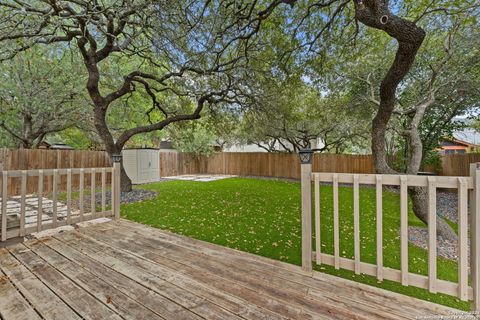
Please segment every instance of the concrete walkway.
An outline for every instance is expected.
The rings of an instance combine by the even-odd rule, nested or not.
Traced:
[[[162,177],[163,179],[174,180],[192,181],[201,182],[207,182],[236,177],[235,175],[230,175],[202,174],[197,174],[195,175],[182,175],[176,176]]]

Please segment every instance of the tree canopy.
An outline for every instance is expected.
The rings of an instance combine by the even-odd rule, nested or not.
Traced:
[[[244,74],[239,68],[248,61],[248,52],[257,48],[253,37],[259,30],[261,23],[281,2],[274,3],[259,7],[254,3],[236,4],[225,1],[114,1],[29,1],[8,0],[0,2],[1,41],[10,44],[0,51],[0,60],[8,60],[38,45],[62,44],[74,48],[80,56],[87,75],[85,88],[91,101],[93,112],[93,123],[109,154],[119,153],[132,136],[161,129],[174,122],[198,119],[204,107],[226,103],[234,105],[242,102]],[[124,103],[128,108],[131,100],[138,101],[146,97],[152,102],[142,122],[132,121],[133,126],[125,128],[115,136],[108,122],[109,115],[115,107]],[[131,182],[122,168],[122,189],[131,190]]]
[[[42,50],[36,48],[5,62],[2,66],[2,83],[0,87],[0,110],[2,114],[0,126],[8,136],[9,144],[19,146],[23,148],[30,148],[38,146],[47,135],[60,132],[66,129],[82,125],[83,121],[88,121],[90,114],[88,105],[81,89],[82,78],[78,73],[78,69],[68,52],[59,54],[50,50]],[[65,70],[69,70],[68,74]]]

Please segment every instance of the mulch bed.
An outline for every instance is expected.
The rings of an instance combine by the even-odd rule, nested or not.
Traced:
[[[454,260],[456,261],[458,258],[457,246],[457,242],[451,242],[447,240],[440,236],[437,236],[437,255],[447,259]],[[425,228],[409,226],[408,232],[409,242],[423,249],[428,250],[428,230]]]
[[[134,189],[130,192],[121,192],[120,197],[120,202],[123,204],[139,202],[148,200],[155,197],[159,194],[153,191],[141,189]],[[91,206],[91,199],[90,195],[85,195],[84,200],[84,210],[88,212]],[[103,193],[99,192],[95,194],[95,202],[97,206],[102,204],[102,194]],[[110,205],[112,198],[112,194],[109,189],[105,194],[106,205]],[[79,208],[79,201],[79,199],[72,200],[72,206],[75,208]]]

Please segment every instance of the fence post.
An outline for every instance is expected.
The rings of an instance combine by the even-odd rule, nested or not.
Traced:
[[[480,163],[472,163],[470,166],[470,175],[473,180],[473,190],[470,191],[469,203],[470,207],[470,234],[471,238],[470,255],[471,280],[473,291],[473,299],[471,309],[473,311],[480,311],[480,234]]]
[[[7,217],[7,209],[8,187],[8,172],[6,171],[2,171],[1,182],[2,182],[1,187],[1,201],[2,199],[1,208],[1,236],[0,241],[4,242],[5,241],[7,240],[7,226],[8,222]]]
[[[114,179],[112,182],[112,207],[114,219],[116,220],[120,218],[120,184],[121,162],[121,156],[117,157],[119,156],[114,155],[113,158],[113,170],[114,174],[113,175]]]
[[[311,196],[311,187],[312,159],[313,153],[311,149],[300,150],[299,155],[301,163],[301,180],[302,210],[302,219],[301,217],[302,225],[302,269],[308,272],[312,272],[312,212],[311,205],[312,201]]]

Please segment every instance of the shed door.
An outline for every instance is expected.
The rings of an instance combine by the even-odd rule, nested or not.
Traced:
[[[143,183],[148,182],[157,181],[159,176],[159,161],[158,152],[155,150],[140,150],[138,154],[139,159],[139,163],[138,170],[139,180]]]

